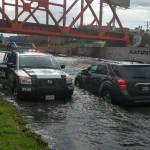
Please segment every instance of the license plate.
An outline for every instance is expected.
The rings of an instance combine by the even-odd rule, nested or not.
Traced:
[[[149,92],[150,90],[150,88],[147,86],[143,87],[142,86],[142,91],[145,92]]]
[[[55,100],[55,95],[46,95],[45,98],[46,102],[47,101]]]

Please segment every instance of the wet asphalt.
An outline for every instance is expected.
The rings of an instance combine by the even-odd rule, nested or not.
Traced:
[[[19,108],[28,124],[28,127],[32,128],[32,130],[39,134],[46,140],[47,140],[52,150],[150,150],[150,106],[142,106],[122,107],[114,105],[108,103],[88,92],[77,87],[75,89],[72,99],[68,100],[61,99],[56,101],[47,102],[45,101],[28,101],[14,100],[9,90],[5,89],[1,89],[0,94],[4,96],[8,101],[15,105]],[[79,71],[87,67],[92,63],[96,61],[96,59],[88,58],[81,58],[77,57],[71,58],[61,57],[57,57],[58,61],[66,65],[65,71],[71,75],[73,79]]]

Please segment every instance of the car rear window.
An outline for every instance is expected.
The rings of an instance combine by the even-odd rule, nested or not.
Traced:
[[[120,66],[115,69],[115,73],[119,76],[121,77],[132,78],[150,78],[150,65],[147,65],[143,66],[145,65],[140,66],[136,65],[134,66]]]

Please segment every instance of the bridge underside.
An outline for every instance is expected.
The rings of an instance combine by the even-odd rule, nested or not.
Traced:
[[[13,0],[13,2],[8,2],[8,0],[2,0],[2,4],[0,6],[0,32],[9,33],[26,34],[33,35],[52,36],[59,37],[76,38],[92,40],[98,40],[105,41],[108,43],[120,43],[124,46],[128,46],[130,43],[129,35],[127,31],[125,31],[117,15],[114,7],[112,6],[111,1],[112,0],[108,1],[108,5],[111,10],[113,15],[107,26],[103,26],[103,8],[104,2],[101,0],[99,6],[99,17],[97,17],[95,10],[92,6],[92,2],[95,0],[72,0],[72,2],[68,7],[67,0],[63,0],[62,4],[55,3],[51,3],[50,0]],[[75,14],[74,18],[69,22],[67,16],[75,6],[81,2],[80,11]],[[88,25],[84,26],[84,13],[88,8],[93,17],[91,21]],[[51,11],[53,6],[57,7],[57,9],[62,9],[63,13],[59,18],[55,16],[55,12]],[[111,26],[115,19],[119,26],[114,32]],[[13,8],[13,15],[9,12],[10,8]],[[41,16],[45,18],[45,22],[41,22]],[[44,15],[40,15],[41,12],[45,14]],[[75,25],[78,24],[78,26]]]

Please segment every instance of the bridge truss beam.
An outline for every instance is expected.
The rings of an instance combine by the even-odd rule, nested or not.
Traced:
[[[52,2],[52,0],[0,0],[0,32],[11,33],[24,34],[37,35],[50,36],[61,37],[76,38],[94,40],[100,40],[112,43],[121,42],[125,44],[126,46],[130,44],[129,35],[124,29],[119,18],[116,13],[115,9],[112,4],[110,0],[107,3],[113,15],[111,20],[109,21],[107,26],[103,26],[103,12],[104,0],[98,0],[97,8],[93,7],[92,4],[95,0],[64,0],[60,3]],[[84,23],[87,9],[92,14],[92,18],[88,26],[85,26]],[[112,29],[110,33],[111,25],[115,19],[119,26],[117,30],[119,32],[116,34],[112,34]],[[72,13],[73,18],[70,22],[68,17]],[[77,8],[78,12],[72,12],[73,8]],[[56,16],[56,12],[60,11],[61,9],[62,13]],[[45,20],[42,23],[41,20]],[[79,24],[77,28],[77,24]],[[95,28],[95,30],[92,29]]]

